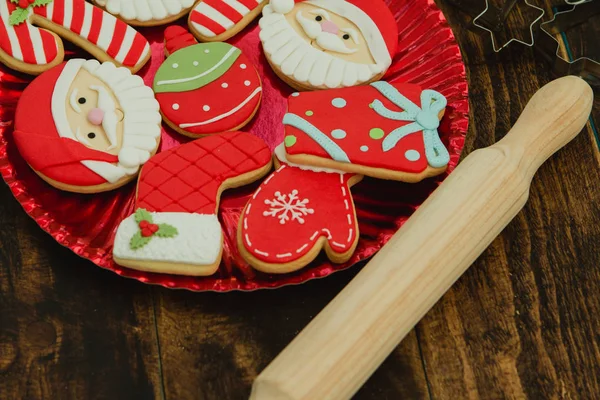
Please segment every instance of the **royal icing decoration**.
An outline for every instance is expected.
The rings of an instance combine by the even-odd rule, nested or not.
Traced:
[[[34,80],[24,91],[17,106],[14,137],[19,151],[30,166],[40,174],[60,184],[87,187],[105,184],[116,184],[124,178],[135,176],[143,163],[147,161],[158,146],[161,131],[159,107],[152,91],[139,76],[134,75],[127,69],[108,62],[101,64],[95,60],[73,59],[44,73]]]
[[[117,261],[130,268],[147,269],[147,261],[189,265],[189,270],[177,269],[176,264],[163,272],[191,275],[211,275],[216,269],[220,261],[222,246],[222,231],[217,216],[219,198],[223,189],[229,187],[229,182],[240,176],[246,176],[269,167],[271,162],[271,152],[262,140],[247,133],[232,132],[199,139],[158,154],[145,165],[140,175],[137,190],[136,213],[123,221],[118,228],[114,244],[114,256]],[[143,221],[148,221],[148,225],[142,226]],[[161,236],[161,231],[169,234]],[[244,182],[251,182],[251,177]]]
[[[380,177],[375,169],[412,174],[422,174],[428,169],[444,169],[449,161],[449,154],[438,135],[439,117],[446,106],[446,99],[441,94],[431,90],[422,91],[419,86],[410,84],[392,84],[385,82],[376,82],[369,86],[305,93],[288,98],[288,112],[284,118],[286,151],[290,160],[302,164],[302,156],[313,156],[337,162],[340,169]],[[369,171],[362,167],[374,169]]]
[[[245,249],[242,253],[252,265],[258,269],[271,273],[286,272],[302,268],[312,260],[306,259],[300,264],[296,264],[324,240],[338,262],[342,262],[350,256],[355,247],[358,231],[355,212],[350,191],[349,182],[355,175],[306,167],[300,167],[289,164],[282,160],[282,166],[264,181],[251,198],[243,214],[238,235],[238,242]]]
[[[179,49],[170,56],[159,69],[154,80],[154,90],[161,107],[164,117],[183,133],[191,136],[218,133],[239,129],[249,121],[256,111],[261,101],[262,89],[260,78],[255,68],[248,68],[250,62],[240,50],[226,43],[213,43],[197,44]]]
[[[190,14],[189,20],[190,28],[202,37],[215,40],[218,36],[221,40],[225,40],[229,37],[223,37],[229,31],[235,31],[236,26],[242,22],[249,14],[259,12],[261,7],[269,0],[203,0],[197,4]]]
[[[130,244],[130,250],[136,250],[145,246],[154,238],[172,238],[178,235],[178,230],[174,226],[167,224],[155,224],[152,214],[144,209],[138,209],[134,214],[134,219],[140,229],[131,237]]]
[[[37,0],[22,9],[25,0],[0,0],[0,49],[13,59],[34,66],[40,66],[60,62],[64,56],[60,39],[46,30],[32,26],[38,21],[55,24],[86,41],[100,50],[106,55],[102,61],[112,60],[135,71],[142,67],[149,56],[150,48],[145,38],[139,33],[120,20],[83,0]]]
[[[380,76],[388,69],[396,52],[398,31],[394,17],[382,0],[272,0],[263,12],[263,17],[260,21],[260,39],[271,64],[292,81],[309,88],[329,88],[348,87],[371,81]]]
[[[113,15],[117,15],[126,20],[140,22],[161,21],[180,14],[193,6],[195,0],[94,0],[95,3],[104,8]]]

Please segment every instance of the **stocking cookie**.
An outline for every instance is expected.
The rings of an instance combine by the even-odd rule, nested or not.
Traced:
[[[165,122],[179,133],[191,137],[239,130],[249,122],[258,110],[262,96],[262,85],[257,70],[246,56],[238,49],[226,43],[207,43],[185,46],[189,41],[185,36],[174,36],[170,26],[165,34],[169,37],[166,48],[170,51],[183,47],[169,56],[159,69],[155,77],[154,88]],[[175,42],[174,46],[168,43]],[[172,28],[178,30],[182,28]]]
[[[189,27],[193,34],[202,42],[210,42],[225,41],[233,36],[242,30],[260,14],[264,6],[268,0],[201,0],[194,8],[189,16]]]
[[[299,90],[308,90],[347,87],[368,83],[380,79],[390,66],[397,49],[398,31],[394,16],[382,0],[271,0],[269,5],[265,7],[260,24],[260,36],[267,58],[273,69],[286,83]]]
[[[224,190],[245,185],[263,177],[271,169],[271,153],[266,144],[260,139],[247,133],[231,132],[197,140],[161,153],[154,157],[143,167],[138,184],[136,212],[121,223],[115,237],[113,252],[115,262],[132,269],[181,275],[200,276],[212,275],[218,268],[221,258],[223,237],[217,214],[220,196]]]
[[[14,138],[21,155],[36,173],[52,186],[63,190],[82,193],[94,193],[110,190],[122,186],[136,177],[140,166],[156,152],[161,135],[159,106],[151,89],[145,85],[142,79],[125,68],[116,66],[110,62],[100,63],[94,60],[73,59],[46,72],[35,79],[24,91],[19,101],[16,112]]]
[[[381,81],[367,86],[306,93],[294,93],[288,100],[288,113],[284,116],[286,150],[289,160],[301,164],[322,166],[384,179],[414,182],[443,173],[449,161],[449,154],[440,139],[437,130],[446,105],[446,97],[432,90],[422,90],[419,86],[411,84],[391,84]]]
[[[361,175],[347,174],[339,171],[295,165],[285,160],[285,153],[282,146],[275,151],[281,162],[280,168],[269,176],[257,190],[243,212],[238,230],[238,246],[244,259],[255,268],[263,272],[276,274],[292,272],[305,267],[324,249],[331,262],[342,263],[348,261],[354,252],[359,236],[354,205],[350,191],[351,187],[362,179]]]
[[[93,0],[97,5],[131,25],[136,26],[152,26],[163,25],[174,21],[186,15],[194,4],[195,0]]]
[[[150,59],[150,46],[143,36],[125,23],[96,7],[82,0],[0,0],[0,61],[9,67],[22,72],[32,74],[39,74],[61,63],[64,57],[64,51],[62,42],[58,35],[79,46],[101,61],[110,61],[136,72]]]

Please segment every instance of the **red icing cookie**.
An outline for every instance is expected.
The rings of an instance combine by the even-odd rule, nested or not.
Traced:
[[[138,183],[136,207],[136,213],[123,221],[118,228],[113,249],[114,259],[118,264],[134,269],[155,272],[195,276],[212,275],[220,264],[222,248],[222,232],[217,216],[220,195],[224,190],[245,185],[263,177],[271,168],[271,152],[262,140],[248,133],[231,132],[197,140],[161,153],[151,159],[143,169]]]
[[[422,90],[418,85],[399,83],[376,82],[368,86],[316,92],[292,94],[288,101],[288,112],[284,118],[286,152],[290,161],[301,164],[322,166],[379,178],[413,182],[444,172],[449,161],[449,155],[438,135],[439,118],[445,110],[446,100],[441,94],[431,90]]]
[[[115,189],[134,179],[137,175],[140,166],[156,152],[160,139],[160,113],[152,90],[144,84],[143,80],[125,68],[118,68],[111,62],[101,64],[95,60],[73,59],[46,72],[35,79],[24,91],[19,101],[16,112],[14,137],[17,146],[24,159],[42,178],[53,186],[63,190],[84,193],[94,193]]]
[[[110,61],[136,72],[150,59],[150,45],[142,35],[122,21],[83,0],[38,0],[34,2],[27,0],[16,2],[9,0],[0,0],[0,60],[9,67],[25,73],[39,74],[61,63],[64,57],[63,44],[57,33],[64,38],[77,44],[101,61]]]
[[[349,174],[338,171],[299,166],[283,162],[280,168],[269,176],[257,190],[243,212],[238,230],[238,246],[245,260],[258,270],[269,273],[288,273],[302,268],[314,260],[323,248],[332,262],[342,263],[348,260],[355,250],[359,237],[358,226],[350,187],[362,179],[359,175]],[[282,152],[281,146],[278,150],[279,156]]]
[[[170,55],[157,72],[154,83],[154,89],[165,121],[179,133],[192,137],[238,130],[247,124],[258,110],[262,96],[262,85],[258,73],[247,57],[238,49],[226,43],[211,43],[190,45],[189,34],[179,36],[168,30],[167,49],[175,51]]]

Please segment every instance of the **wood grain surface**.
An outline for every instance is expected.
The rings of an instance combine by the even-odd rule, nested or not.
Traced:
[[[4,184],[0,186],[0,399],[247,399],[253,379],[330,300],[353,278],[358,268],[295,287],[254,293],[200,294],[146,286],[99,269],[56,244],[27,217]],[[600,256],[600,153],[591,125],[567,147],[544,164],[534,180],[529,204],[461,279],[427,315],[357,394],[356,399],[594,399],[600,392]],[[547,65],[535,57],[532,49],[512,45],[500,54],[493,53],[488,38],[468,29],[472,18],[443,0],[438,1],[457,37],[467,68],[470,87],[471,123],[464,154],[494,143],[506,133],[534,92],[553,78]],[[571,52],[600,58],[600,18],[594,18],[586,26],[570,31],[566,36]],[[520,3],[510,17],[511,32],[522,34],[532,13]],[[558,0],[535,1],[549,12]],[[600,126],[599,107],[595,107],[595,126]]]

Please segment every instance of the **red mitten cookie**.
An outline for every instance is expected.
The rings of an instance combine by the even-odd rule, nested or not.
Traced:
[[[0,0],[0,61],[12,69],[31,74],[39,74],[61,63],[64,57],[64,51],[62,42],[58,35],[79,46],[101,61],[110,61],[128,68],[133,72],[137,72],[150,58],[150,46],[142,35],[122,21],[83,0]]]
[[[115,189],[129,182],[137,176],[139,169],[158,149],[161,131],[160,126],[161,120],[158,104],[151,89],[145,85],[142,79],[125,68],[116,66],[110,62],[100,63],[94,60],[73,59],[46,72],[35,79],[23,92],[16,109],[14,138],[21,155],[40,177],[53,186],[63,190],[82,193],[95,193]]]
[[[121,223],[116,234],[113,251],[115,262],[132,269],[181,275],[204,276],[213,274],[220,264],[223,238],[217,215],[220,196],[224,190],[245,185],[263,177],[271,169],[271,153],[266,144],[260,139],[247,133],[232,132],[221,135],[203,138],[161,153],[151,159],[141,172],[137,191],[136,212]]]
[[[358,227],[354,205],[349,188],[361,180],[362,176],[331,170],[299,166],[282,161],[280,168],[269,176],[257,190],[247,205],[242,216],[238,230],[238,245],[243,258],[256,269],[269,273],[286,273],[298,270],[310,263],[324,249],[329,259],[336,263],[346,262],[353,254],[359,238]],[[279,157],[284,157],[281,146],[277,151]]]
[[[433,90],[422,90],[418,85],[399,83],[392,84],[381,81],[367,86],[306,93],[295,93],[288,99],[288,113],[284,116],[286,153],[290,161],[301,164],[322,166],[384,179],[414,182],[443,173],[449,161],[449,153],[439,138],[437,129],[446,106],[446,98]]]
[[[262,96],[262,84],[257,71],[248,58],[237,48],[226,43],[207,43],[190,45],[190,35],[181,28],[168,28],[165,34],[168,52],[174,51],[161,66],[156,74],[153,87],[160,105],[162,114],[166,123],[179,133],[194,138],[205,135],[239,130],[251,120],[259,108]]]
[[[191,31],[201,42],[216,42],[225,41],[233,36],[242,30],[260,14],[268,0],[201,0],[194,8],[190,14],[188,23]]]

